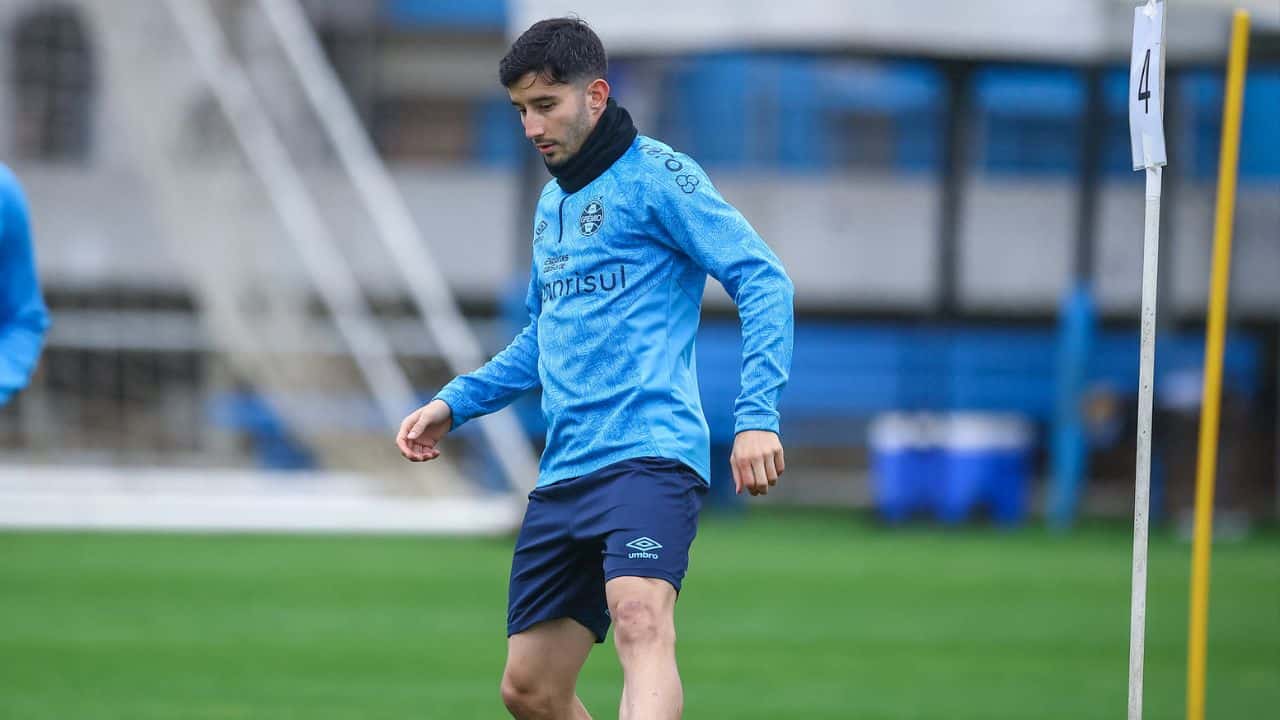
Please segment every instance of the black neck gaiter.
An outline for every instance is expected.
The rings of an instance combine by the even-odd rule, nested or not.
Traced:
[[[584,187],[604,172],[628,150],[637,135],[637,131],[628,112],[610,98],[602,115],[578,152],[563,164],[555,167],[548,166],[548,171],[553,175],[564,192],[573,193]]]

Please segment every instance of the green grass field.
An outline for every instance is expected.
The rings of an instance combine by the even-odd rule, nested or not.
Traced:
[[[496,689],[504,651],[505,587],[512,541],[407,538],[0,533],[0,718],[75,720],[93,718],[505,718]],[[743,521],[709,519],[702,527],[677,619],[689,718],[819,718],[976,720],[1117,718],[1125,713],[1131,535],[1123,526],[1091,528],[1060,538],[1035,529],[1009,534],[992,531],[884,530],[852,516],[791,514],[755,514]],[[1229,720],[1275,717],[1280,703],[1280,534],[1272,530],[1214,550],[1208,717]],[[1183,718],[1189,547],[1159,534],[1152,541],[1147,666],[1146,718]],[[596,648],[579,689],[596,718],[615,717],[621,677],[611,645]]]

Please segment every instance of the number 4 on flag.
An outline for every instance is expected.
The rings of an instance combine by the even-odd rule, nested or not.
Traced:
[[[1165,2],[1150,2],[1135,8],[1134,30],[1131,62],[1129,111],[1133,170],[1149,167],[1158,167],[1167,165],[1163,124],[1163,113]]]
[[[1149,83],[1149,67],[1150,63],[1151,49],[1147,48],[1139,82],[1137,99],[1144,102],[1144,114],[1149,114],[1149,101],[1151,94]]]

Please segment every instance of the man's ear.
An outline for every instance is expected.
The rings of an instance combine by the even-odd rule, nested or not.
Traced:
[[[597,115],[603,112],[610,94],[611,88],[607,81],[602,78],[597,78],[589,83],[586,88],[587,107],[593,115]]]

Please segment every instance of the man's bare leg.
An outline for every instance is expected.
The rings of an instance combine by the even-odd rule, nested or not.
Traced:
[[[674,608],[676,599],[676,589],[665,580],[637,577],[618,577],[607,582],[606,592],[614,628],[614,640],[625,677],[619,716],[620,720],[676,720],[682,716],[683,693],[675,658]]]
[[[509,638],[507,661],[501,684],[502,698],[509,712],[518,720],[590,720],[590,716],[576,694],[577,677],[595,641],[593,633],[575,620],[561,618],[540,623]]]

